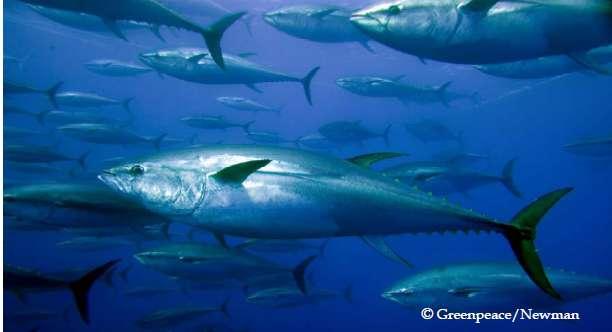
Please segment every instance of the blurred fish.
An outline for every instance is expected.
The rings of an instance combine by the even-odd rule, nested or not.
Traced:
[[[281,240],[259,239],[249,239],[236,246],[236,248],[250,250],[248,251],[263,253],[290,253],[304,251],[310,251],[314,250],[319,253],[319,257],[323,257],[323,252],[327,242],[324,242],[320,245],[313,245],[309,243],[297,240]]]
[[[57,126],[80,123],[103,124],[122,126],[129,126],[132,122],[132,118],[122,119],[107,116],[99,113],[79,112],[74,112],[51,110],[47,110],[41,112],[36,115],[38,122],[42,125],[51,124],[49,125]]]
[[[189,243],[176,243],[162,246],[135,254],[134,257],[142,264],[169,276],[204,282],[210,281],[215,282],[244,281],[257,276],[275,275],[280,274],[293,275],[296,284],[301,286],[305,284],[304,277],[305,269],[314,257],[309,257],[294,268],[290,269],[262,258],[237,249],[227,248],[219,246]]]
[[[167,26],[192,31],[201,34],[204,39],[213,59],[222,69],[224,65],[220,42],[223,34],[232,24],[242,16],[244,12],[226,15],[207,27],[203,27],[188,20],[154,0],[124,0],[120,2],[109,3],[103,0],[91,0],[86,2],[57,0],[20,0],[26,3],[49,8],[87,14],[99,17],[111,32],[123,40],[127,40],[117,23],[119,21],[132,21],[148,23],[154,26]]]
[[[474,103],[478,103],[478,93],[465,94],[457,92],[449,91],[448,88],[452,82],[450,81],[439,86],[418,86],[401,83],[402,75],[391,79],[372,76],[356,76],[354,77],[345,77],[337,79],[336,84],[350,92],[360,95],[369,97],[386,98],[396,98],[406,105],[413,103],[422,104],[441,103],[448,108],[452,101],[464,99],[469,99]]]
[[[350,287],[348,288],[342,293],[334,291],[321,289],[316,289],[310,290],[308,294],[304,294],[298,289],[294,287],[292,288],[278,288],[264,289],[253,293],[247,296],[247,302],[259,305],[275,308],[285,308],[296,307],[311,304],[316,304],[342,297],[348,302],[352,302],[352,292]]]
[[[182,80],[205,84],[243,84],[256,91],[261,92],[253,84],[268,82],[298,82],[302,84],[306,98],[311,105],[311,80],[320,68],[315,66],[305,77],[300,78],[272,70],[239,57],[226,54],[223,56],[227,67],[223,70],[216,65],[207,50],[194,48],[177,48],[153,52],[141,53],[139,57],[142,62],[161,73],[169,75]]]
[[[428,179],[451,171],[451,169],[455,166],[446,162],[432,161],[418,161],[414,162],[410,162],[404,163],[387,168],[381,171],[384,175],[400,181],[409,185],[417,185]]]
[[[56,243],[56,246],[63,249],[76,250],[74,251],[85,252],[99,251],[110,250],[115,249],[121,247],[133,246],[134,244],[130,241],[118,238],[110,238],[88,237],[78,237]]]
[[[224,130],[229,128],[236,127],[242,128],[245,132],[249,132],[249,127],[256,121],[250,121],[246,123],[242,124],[233,123],[226,121],[223,116],[193,116],[189,117],[184,117],[179,120],[188,126],[201,129],[217,129]]]
[[[574,72],[585,70],[607,75],[612,71],[612,69],[607,69],[603,66],[612,62],[612,46],[607,46],[590,50],[583,55],[582,61],[569,55],[561,55],[549,56],[504,63],[495,64],[479,65],[473,66],[478,70],[489,75],[508,78],[521,79],[535,79],[552,77]]]
[[[275,28],[292,36],[317,42],[332,43],[355,42],[360,44],[369,51],[373,52],[367,43],[369,38],[356,28],[350,21],[351,13],[349,10],[336,6],[321,4],[309,4],[307,5],[299,5],[287,6],[264,14],[264,20]]]
[[[211,0],[160,0],[160,2],[167,6],[169,8],[183,14],[188,17],[201,19],[204,18],[217,18],[232,13],[220,4]],[[250,23],[252,17],[247,14],[240,18],[240,21],[244,23],[249,34],[252,35]]]
[[[546,273],[561,295],[561,301],[545,295],[532,283],[518,265],[498,263],[473,263],[469,264],[456,264],[424,271],[399,281],[381,294],[383,298],[411,308],[420,310],[425,307],[429,307],[439,305],[452,311],[469,312],[483,310],[511,310],[515,308],[554,309],[566,303],[612,292],[612,280],[582,275],[561,270],[546,269]]]
[[[5,215],[14,216],[26,220],[37,221],[42,224],[53,226],[60,229],[64,227],[75,228],[126,227],[131,229],[134,234],[148,225],[166,224],[168,220],[145,209],[137,202],[116,193],[103,186],[95,185],[58,183],[60,184],[35,184],[18,186],[6,189],[3,198]]]
[[[39,323],[45,321],[61,318],[65,321],[67,321],[67,312],[59,312],[43,310],[29,310],[27,311],[12,312],[5,313],[4,318],[6,322],[21,324],[28,323],[28,324],[35,323]]]
[[[116,60],[108,59],[101,59],[95,60],[89,62],[84,65],[89,71],[102,75],[115,77],[134,76],[150,72],[152,71],[152,69],[133,63]]]
[[[515,61],[552,55],[571,54],[579,56],[590,49],[612,43],[612,28],[609,24],[610,7],[608,2],[595,0],[579,1],[552,0],[515,3],[492,0],[447,0],[426,2],[409,0],[379,2],[354,13],[350,19],[356,26],[373,39],[394,49],[422,58],[428,58],[444,62],[464,64],[485,64]],[[571,38],[579,30],[581,38]]]
[[[77,124],[70,124],[58,127],[57,130],[66,135],[78,140],[86,142],[98,144],[118,145],[151,144],[158,150],[160,149],[161,143],[166,134],[162,134],[156,137],[147,137],[138,135],[131,131],[121,127],[104,124],[94,123],[81,123]]]
[[[365,140],[376,138],[383,138],[386,145],[389,146],[389,136],[391,125],[388,125],[382,134],[375,133],[362,126],[361,121],[337,121],[323,125],[317,131],[328,140],[332,142],[341,144],[344,143],[356,143],[360,144]]]
[[[508,191],[516,197],[521,198],[522,194],[515,185],[513,175],[515,159],[507,162],[502,171],[502,175],[493,175],[470,170],[454,168],[450,168],[445,171],[441,171],[440,174],[430,176],[426,178],[417,186],[422,190],[429,191],[442,195],[457,192],[466,193],[469,191],[482,186],[498,183],[502,184]]]
[[[90,31],[96,33],[112,33],[106,24],[100,17],[80,12],[56,9],[43,6],[28,5],[29,8],[40,15],[57,23],[73,28],[81,30]],[[161,35],[159,30],[159,26],[141,22],[123,20],[116,23],[120,31],[131,30],[139,30],[144,29],[149,30],[158,38],[163,41],[165,41]]]
[[[149,298],[159,296],[165,296],[169,294],[173,294],[181,291],[181,289],[174,287],[138,287],[132,288],[126,290],[123,294],[128,297],[139,298]]]
[[[3,135],[5,140],[14,140],[33,139],[37,139],[50,137],[48,132],[43,132],[29,129],[7,126],[5,125],[3,128]]]
[[[127,98],[122,100],[118,100],[102,96],[92,93],[73,91],[65,91],[67,92],[62,92],[55,95],[56,105],[79,108],[95,108],[109,106],[120,106],[129,113],[130,111],[130,104],[133,98]]]
[[[250,131],[250,130],[246,132],[247,138],[257,143],[266,144],[275,144],[290,143],[294,143],[294,141],[285,139],[281,137],[278,133],[263,131]]]
[[[30,112],[20,107],[8,105],[4,105],[3,110],[3,112],[5,116],[10,115],[20,115],[36,117],[38,113]]]
[[[218,97],[216,100],[226,106],[233,109],[241,111],[260,112],[266,112],[279,113],[281,110],[281,108],[275,108],[261,104],[249,99],[241,97],[229,97]]]
[[[187,324],[211,314],[217,312],[221,313],[229,319],[228,304],[227,300],[218,307],[213,307],[209,308],[203,307],[188,307],[165,309],[155,311],[137,320],[136,324],[141,328],[146,329],[173,329],[181,325]]]
[[[559,297],[545,275],[534,244],[535,228],[545,214],[572,189],[564,188],[546,194],[524,208],[507,224],[467,209],[451,204],[445,200],[416,190],[412,190],[368,168],[377,159],[368,154],[366,158],[354,157],[349,161],[322,154],[293,149],[252,145],[218,145],[199,148],[180,150],[139,159],[103,171],[98,178],[110,187],[141,202],[148,208],[161,214],[178,218],[185,222],[218,233],[253,238],[287,239],[359,236],[384,255],[396,261],[403,261],[384,241],[383,235],[424,232],[467,231],[488,231],[502,234],[509,241],[518,260],[534,282],[545,292],[553,297]],[[160,252],[150,257],[167,257],[167,253]],[[174,255],[181,250],[170,250]]]
[[[29,54],[25,56],[20,58],[15,56],[7,55],[9,54],[4,54],[3,57],[3,61],[4,66],[11,65],[17,65],[17,66],[19,70],[23,70],[23,68],[26,62],[30,59],[31,55],[32,54]]]
[[[462,144],[462,136],[454,133],[446,126],[439,122],[429,119],[425,119],[414,123],[406,123],[404,127],[406,131],[424,143],[446,141],[454,141]]]
[[[25,163],[47,163],[69,161],[76,161],[81,168],[85,169],[86,167],[85,161],[90,152],[86,152],[76,158],[70,157],[55,151],[53,147],[30,145],[4,145],[4,159],[10,161]]]
[[[73,294],[75,303],[82,319],[85,323],[89,324],[90,320],[89,316],[88,295],[91,288],[95,281],[104,275],[110,269],[120,260],[112,260],[91,270],[76,280],[63,280],[47,276],[39,272],[5,264],[3,273],[4,281],[4,289],[13,293],[22,298],[29,292],[45,292],[66,289],[70,290]]]
[[[336,148],[339,146],[336,143],[332,142],[320,133],[314,133],[302,136],[295,140],[295,144],[299,147],[304,146],[311,149],[324,150]]]
[[[43,164],[28,163],[14,162],[4,162],[5,170],[6,170],[29,174],[47,175],[52,174],[58,174],[62,172],[62,170],[58,168],[51,166]]]
[[[47,89],[40,89],[21,84],[8,81],[3,81],[3,91],[5,96],[9,95],[22,94],[42,94],[46,95],[51,103],[55,107],[57,107],[57,103],[56,98],[59,89],[64,82],[59,82]]]
[[[599,138],[589,139],[568,144],[563,147],[565,151],[573,154],[582,156],[599,157],[612,157],[612,137],[603,137]]]

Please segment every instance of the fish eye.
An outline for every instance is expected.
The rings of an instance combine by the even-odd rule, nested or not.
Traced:
[[[400,13],[401,11],[400,6],[398,5],[393,5],[387,8],[389,9],[387,10],[389,15],[396,15]]]
[[[134,165],[129,169],[129,173],[134,176],[138,176],[144,174],[144,168],[140,165]]]

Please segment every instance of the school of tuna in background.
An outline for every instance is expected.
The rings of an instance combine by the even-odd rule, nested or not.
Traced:
[[[545,188],[536,196],[526,197],[513,175],[520,166],[520,155],[503,155],[504,164],[496,171],[481,167],[491,162],[489,152],[472,151],[464,136],[470,134],[429,117],[425,108],[434,105],[450,112],[486,104],[488,100],[475,91],[448,81],[431,86],[400,73],[395,76],[347,73],[325,87],[348,92],[353,99],[393,99],[406,112],[405,121],[374,128],[362,120],[339,120],[319,124],[317,129],[286,137],[269,126],[275,118],[292,116],[290,104],[260,101],[268,84],[289,84],[303,95],[305,100],[290,99],[314,112],[325,102],[315,83],[326,69],[317,63],[324,52],[308,57],[310,69],[300,74],[278,68],[258,55],[257,49],[235,51],[224,48],[224,38],[234,34],[246,39],[258,38],[253,21],[261,20],[281,33],[303,40],[304,53],[320,44],[339,44],[325,50],[341,53],[346,45],[359,44],[361,56],[381,64],[387,46],[425,66],[468,66],[485,74],[482,79],[545,80],[578,72],[596,77],[611,75],[612,45],[611,2],[600,0],[506,1],[484,0],[407,0],[347,8],[320,4],[287,5],[267,4],[265,10],[229,9],[207,0],[144,0],[102,1],[18,0],[5,2],[5,15],[52,22],[59,31],[80,31],[136,43],[143,32],[152,34],[156,43],[129,58],[94,58],[80,65],[94,77],[105,76],[109,85],[137,77],[144,91],[149,80],[163,80],[170,91],[186,82],[212,91],[220,85],[236,86],[235,94],[202,101],[204,111],[173,118],[180,131],[143,131],[138,121],[152,105],[139,104],[138,96],[111,95],[79,88],[79,81],[27,81],[22,74],[38,59],[35,52],[20,54],[4,47],[4,220],[5,240],[17,233],[55,236],[58,262],[69,251],[98,253],[122,248],[127,255],[93,265],[50,271],[25,260],[4,262],[4,296],[15,296],[22,305],[4,309],[5,324],[16,331],[45,330],[48,323],[96,325],[96,317],[90,314],[90,288],[103,283],[109,290],[121,283],[121,297],[147,299],[197,292],[221,291],[227,295],[220,303],[163,306],[134,320],[134,327],[147,330],[224,331],[244,328],[233,323],[232,303],[240,301],[276,310],[336,301],[356,301],[351,279],[341,288],[325,287],[316,276],[335,272],[316,268],[337,237],[357,237],[391,263],[406,266],[405,278],[391,285],[379,284],[381,296],[418,314],[420,308],[442,306],[455,311],[511,310],[519,306],[554,311],[565,303],[612,291],[612,280],[548,267],[536,249],[536,228],[550,210],[561,205],[573,187]],[[497,233],[517,262],[449,262],[449,266],[413,271],[411,260],[387,243],[386,236],[460,232]],[[486,186],[507,194],[507,199],[525,199],[524,207],[511,218],[497,219],[469,208],[470,192]],[[604,160],[612,157],[612,136],[601,135],[569,142],[559,148],[577,159]],[[416,160],[408,150],[394,148],[393,132],[431,147],[429,160]],[[57,290],[72,293],[70,305],[37,307],[29,300]],[[162,275],[168,283],[143,283],[133,276],[142,273]],[[250,144],[234,144],[228,133],[241,132]],[[179,38],[188,34],[201,36],[199,43],[181,43]],[[278,254],[293,254],[291,263],[276,260]],[[42,110],[30,107],[31,100],[47,105]],[[95,156],[111,145],[112,155]],[[368,149],[370,142],[382,143],[384,148]],[[78,150],[64,148],[67,141],[78,146]],[[469,204],[453,204],[456,195]],[[569,38],[573,31],[581,31],[580,38]],[[181,47],[154,46],[177,42]],[[265,37],[255,45],[266,48]],[[466,237],[466,241],[478,241],[479,237]],[[361,152],[346,156],[345,150]]]

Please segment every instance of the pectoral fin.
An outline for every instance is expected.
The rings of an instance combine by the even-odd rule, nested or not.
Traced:
[[[607,68],[604,66],[594,61],[590,58],[584,53],[572,53],[567,55],[579,65],[587,69],[602,75],[612,75],[612,69]]]
[[[189,61],[191,63],[196,64],[202,59],[206,57],[208,55],[205,53],[196,55],[193,56],[188,58],[187,61]]]
[[[128,41],[124,34],[123,33],[120,29],[117,24],[117,21],[114,20],[104,19],[103,22],[111,32],[119,38],[125,41]]]
[[[388,152],[380,152],[378,153],[372,153],[355,156],[351,158],[347,159],[347,161],[365,168],[370,168],[374,164],[381,161],[388,159],[395,158],[407,155],[402,153]]]
[[[228,184],[239,185],[246,180],[247,177],[261,168],[269,164],[272,161],[268,159],[261,160],[254,160],[241,163],[237,164],[224,168],[211,176],[215,179],[220,182]]]
[[[384,256],[389,259],[404,265],[408,267],[413,267],[413,265],[398,254],[385,242],[383,236],[362,236],[361,238],[364,242]]]
[[[475,296],[482,291],[482,290],[476,287],[462,287],[460,288],[456,288],[450,289],[449,288],[448,293],[458,297],[467,298],[471,298]]]
[[[263,93],[263,91],[258,88],[258,87],[253,84],[245,84],[246,86],[247,87],[252,90],[258,93]]]

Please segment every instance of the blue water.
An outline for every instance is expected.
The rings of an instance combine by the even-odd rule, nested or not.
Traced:
[[[206,131],[185,127],[177,119],[192,115],[224,115],[235,123],[256,120],[253,129],[277,132],[284,138],[293,139],[316,131],[324,123],[339,120],[359,120],[370,130],[381,133],[387,124],[394,124],[388,148],[380,138],[368,141],[362,146],[348,146],[328,152],[343,157],[383,150],[409,152],[411,160],[421,160],[454,145],[450,144],[423,144],[405,132],[402,123],[432,118],[463,134],[467,151],[491,155],[479,168],[497,175],[507,160],[518,156],[514,179],[526,198],[517,199],[497,184],[472,191],[469,196],[454,194],[448,199],[505,221],[531,200],[545,192],[567,185],[576,189],[548,213],[538,230],[537,248],[546,265],[603,277],[612,277],[610,238],[612,164],[580,158],[562,151],[561,146],[578,138],[608,134],[612,123],[609,103],[610,79],[602,76],[575,74],[551,80],[515,81],[487,76],[466,66],[429,62],[426,66],[417,59],[371,41],[375,54],[369,53],[358,44],[324,44],[298,39],[277,31],[260,19],[263,12],[290,2],[248,1],[229,1],[221,3],[230,10],[248,9],[253,18],[251,37],[241,23],[229,29],[222,42],[225,51],[257,53],[251,60],[300,77],[316,66],[322,67],[312,84],[314,107],[307,105],[300,84],[286,83],[259,84],[262,95],[242,86],[202,85],[150,74],[125,78],[102,77],[86,70],[83,64],[94,59],[105,58],[136,61],[139,52],[183,46],[204,47],[198,35],[182,31],[174,33],[161,29],[168,42],[162,43],[147,31],[128,31],[130,42],[64,27],[43,18],[10,1],[5,4],[4,25],[4,53],[19,57],[30,56],[22,69],[5,65],[4,77],[42,88],[63,80],[65,90],[87,91],[119,99],[134,97],[135,129],[139,134],[155,136],[165,132],[174,138],[187,138],[197,133],[199,143],[250,143],[241,130]],[[98,282],[91,294],[91,327],[81,324],[68,292],[32,295],[28,304],[21,303],[10,292],[4,295],[5,313],[33,308],[61,311],[70,307],[68,326],[60,319],[38,324],[15,324],[4,320],[7,331],[26,331],[39,326],[44,331],[89,330],[137,331],[135,320],[154,310],[183,305],[215,306],[230,296],[230,321],[213,315],[221,324],[237,330],[260,331],[422,331],[455,330],[538,331],[544,329],[559,331],[609,331],[610,295],[563,305],[563,310],[581,313],[581,322],[484,322],[477,326],[472,322],[423,321],[417,313],[380,298],[380,292],[397,280],[424,269],[450,263],[480,261],[515,261],[506,241],[500,235],[399,235],[388,238],[391,245],[417,266],[413,271],[383,258],[356,238],[332,239],[326,255],[313,266],[318,286],[339,290],[351,284],[356,298],[352,304],[340,299],[316,305],[287,309],[273,309],[247,304],[239,290],[228,292],[193,291],[157,297],[152,300],[129,299],[122,295],[123,290],[137,286],[172,285],[172,281],[132,260],[133,250],[81,253],[57,248],[54,243],[71,238],[63,233],[4,232],[4,262],[49,271],[92,266],[112,258],[123,258],[122,266],[134,264],[127,283],[116,277],[114,290]],[[479,106],[457,101],[450,109],[440,104],[406,107],[396,100],[359,97],[334,85],[337,77],[369,74],[383,76],[406,75],[406,82],[436,86],[452,79],[454,89],[479,93],[484,101]],[[55,132],[53,144],[63,153],[74,157],[91,149],[90,170],[99,171],[105,158],[135,156],[155,152],[149,146],[109,146],[81,143]],[[281,115],[235,112],[215,102],[216,96],[244,96],[268,105],[285,105]],[[36,113],[51,107],[43,96],[5,97],[4,101]],[[5,125],[48,131],[29,118],[5,117]],[[40,183],[59,179],[40,177],[5,177],[4,182]],[[272,257],[289,265],[297,263],[304,255],[284,255]],[[118,116],[124,115],[120,109],[111,107],[98,110]],[[345,2],[346,7],[357,8],[366,4],[362,1]],[[56,164],[68,172],[74,165],[68,162]],[[193,324],[176,331],[195,330]],[[200,236],[201,241],[213,241],[208,236]],[[185,231],[179,225],[174,232]],[[65,176],[59,181],[73,181]]]

